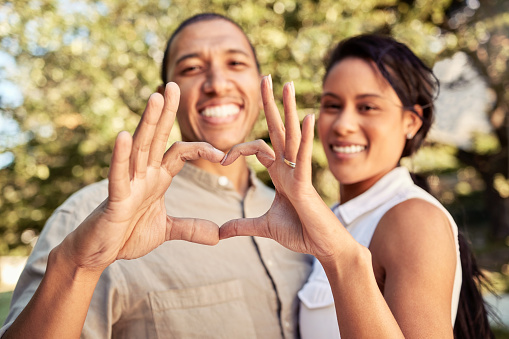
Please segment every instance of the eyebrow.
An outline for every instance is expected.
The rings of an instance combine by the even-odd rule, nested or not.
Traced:
[[[367,93],[365,94],[361,94],[356,96],[356,99],[361,99],[369,97],[374,97],[383,99],[383,97],[381,95],[372,93]],[[329,96],[330,96],[336,99],[341,100],[341,98],[337,95],[331,92],[326,92],[322,94],[321,98],[323,98]]]
[[[251,57],[251,55],[245,51],[240,49],[230,49],[226,51],[226,54],[242,54],[248,57]]]
[[[177,65],[181,62],[187,59],[200,57],[200,54],[198,53],[188,53],[190,54],[186,54],[177,59],[175,65]],[[250,54],[242,50],[238,49],[229,49],[224,53],[227,54],[241,54],[247,56],[245,57],[250,57]]]
[[[175,65],[177,65],[181,62],[185,60],[190,58],[194,58],[199,57],[199,54],[197,53],[189,53],[191,54],[186,54],[177,59]]]

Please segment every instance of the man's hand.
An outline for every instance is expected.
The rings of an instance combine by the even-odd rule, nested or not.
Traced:
[[[126,132],[122,132],[118,135],[114,148],[109,175],[108,198],[72,233],[61,243],[61,248],[77,267],[95,270],[102,270],[117,259],[133,259],[145,255],[166,241],[175,239],[213,245],[219,241],[219,227],[211,221],[195,219],[181,219],[167,216],[164,201],[164,195],[174,177],[182,168],[185,161],[203,158],[216,163],[223,159],[224,153],[205,143],[192,143],[178,142],[174,144],[165,152],[167,142],[175,117],[179,102],[180,91],[176,83],[168,83],[163,97],[156,93],[151,96],[133,138]]]

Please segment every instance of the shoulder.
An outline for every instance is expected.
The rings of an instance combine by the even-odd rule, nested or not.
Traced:
[[[444,211],[436,205],[419,197],[415,197],[404,201],[394,206],[388,210],[380,220],[379,226],[395,228],[403,232],[408,231],[412,231],[412,233],[419,232],[419,230],[413,229],[419,226],[425,227],[422,231],[430,230],[438,227],[439,228],[450,229],[449,219]]]
[[[387,211],[381,219],[374,234],[370,248],[377,263],[383,267],[404,266],[411,263],[421,263],[426,264],[449,258],[451,263],[455,263],[455,237],[450,220],[445,212],[435,204],[420,198],[411,198],[396,205]]]
[[[94,209],[107,197],[108,191],[108,182],[106,179],[99,182],[86,186],[73,194],[60,206],[56,209],[58,210],[68,212],[87,211],[87,215]]]
[[[104,180],[99,182],[86,186],[73,194],[56,209],[46,223],[43,229],[43,234],[50,232],[62,233],[66,235],[80,224],[107,196],[108,192],[108,180]]]

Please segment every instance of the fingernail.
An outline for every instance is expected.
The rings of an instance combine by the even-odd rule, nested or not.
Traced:
[[[271,75],[270,73],[268,76],[269,86],[270,84],[270,89],[273,90],[273,87]]]
[[[228,154],[225,154],[223,158],[220,163],[222,165],[223,165],[227,158]]]
[[[290,82],[292,91],[293,97],[295,97],[295,86],[293,81]]]

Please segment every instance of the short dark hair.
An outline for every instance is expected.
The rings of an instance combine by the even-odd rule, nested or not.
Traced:
[[[162,63],[161,70],[161,77],[164,85],[169,81],[167,77],[167,65],[169,61],[169,51],[172,43],[177,34],[181,32],[186,27],[196,23],[204,21],[217,20],[223,20],[231,23],[238,27],[245,37],[253,53],[257,68],[260,73],[260,66],[257,57],[255,49],[244,31],[241,26],[231,19],[227,17],[220,14],[214,13],[202,13],[193,16],[183,21],[172,34],[169,39],[166,46]]]
[[[422,125],[414,137],[406,141],[401,157],[408,156],[414,153],[422,144],[434,120],[434,101],[438,94],[439,88],[439,82],[431,69],[427,66],[405,45],[388,36],[372,34],[364,34],[344,40],[332,51],[328,59],[324,82],[333,66],[347,57],[354,57],[373,62],[380,72],[397,94],[404,108],[417,114],[414,109],[414,105],[419,105],[423,108],[422,121]]]

